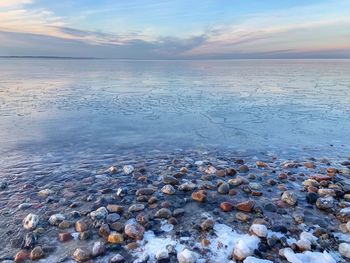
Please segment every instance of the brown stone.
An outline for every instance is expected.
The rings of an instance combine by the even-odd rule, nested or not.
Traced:
[[[206,247],[210,245],[210,241],[209,240],[204,238],[204,239],[201,240],[201,245],[204,247]]]
[[[58,240],[61,242],[65,242],[71,240],[73,237],[70,233],[66,232],[64,233],[59,233],[58,236]]]
[[[110,232],[110,228],[108,224],[102,224],[99,229],[98,232],[99,235],[103,237],[105,237],[109,236]]]
[[[253,191],[251,192],[252,196],[261,196],[262,194],[262,192],[258,191]]]
[[[137,249],[139,245],[137,244],[139,243],[133,242],[129,243],[126,245],[126,246],[128,250],[132,250]]]
[[[87,231],[90,227],[90,222],[89,222],[86,220],[80,219],[82,220],[78,220],[75,224],[75,230],[78,232],[83,232]]]
[[[214,221],[211,219],[208,219],[204,220],[201,224],[201,228],[203,231],[207,231],[212,229],[214,225]]]
[[[106,208],[107,208],[107,210],[111,213],[119,213],[119,214],[123,212],[124,208],[124,207],[119,205],[113,204],[108,204]]]
[[[236,175],[237,171],[233,168],[226,168],[226,174],[230,176],[232,176]]]
[[[317,187],[313,186],[308,186],[307,190],[308,192],[312,192],[317,193],[318,189]]]
[[[267,164],[261,161],[257,161],[256,163],[257,167],[263,168],[267,168],[269,166]]]
[[[314,169],[316,167],[314,163],[312,162],[306,162],[304,163],[304,167],[305,167],[309,169]]]
[[[246,201],[239,203],[236,205],[236,209],[242,211],[247,212],[251,212],[252,208],[253,209],[255,202],[253,200],[250,200]]]
[[[198,190],[200,191],[193,192],[191,196],[193,200],[194,200],[198,202],[205,202],[206,197],[205,192],[204,190]]]
[[[16,256],[15,254],[14,260],[16,263],[20,263],[24,262],[29,259],[29,255],[27,251],[21,250],[18,252],[17,252]]]
[[[237,193],[237,191],[233,189],[230,189],[229,191],[229,195],[232,196],[236,195]]]
[[[282,180],[287,179],[287,174],[283,173],[281,173],[278,175],[278,179]]]
[[[181,167],[180,170],[181,173],[188,173],[188,169],[185,167]]]
[[[91,259],[91,255],[89,251],[85,249],[79,248],[77,248],[74,252],[72,256],[75,261],[80,262],[85,262]]]
[[[61,229],[66,229],[70,227],[70,223],[66,220],[64,220],[60,223],[59,223],[58,227]]]
[[[216,175],[220,177],[224,177],[226,175],[226,171],[223,169],[219,170],[216,172]]]
[[[250,220],[250,216],[248,214],[241,212],[237,212],[235,216],[236,218],[237,219],[243,222],[246,222]]]
[[[233,204],[229,202],[223,202],[220,204],[220,208],[225,212],[228,212],[232,210],[233,206]]]
[[[327,181],[332,180],[332,177],[327,175],[317,174],[315,175],[311,175],[310,178],[315,180],[319,182],[323,181]]]
[[[124,242],[124,238],[122,234],[118,233],[110,233],[108,236],[107,242],[108,241],[109,243],[116,244],[122,244]]]
[[[133,239],[138,240],[142,240],[143,236],[145,230],[143,226],[142,226],[138,224],[133,223],[125,225],[124,231],[127,236]]]

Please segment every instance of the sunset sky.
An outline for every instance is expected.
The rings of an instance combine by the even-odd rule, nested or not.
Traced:
[[[0,0],[0,56],[60,56],[143,59],[240,58],[350,58],[350,0],[200,0],[81,0]]]

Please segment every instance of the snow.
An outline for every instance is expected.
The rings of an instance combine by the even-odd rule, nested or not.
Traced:
[[[302,263],[306,262],[311,263],[336,263],[336,261],[328,252],[324,251],[323,253],[319,252],[312,252],[308,251],[301,253],[294,253],[294,251],[290,248],[285,248],[280,250],[280,255],[284,256],[290,263]]]
[[[243,259],[249,256],[253,255],[255,249],[257,249],[260,241],[259,237],[246,235],[240,239],[235,247],[234,252],[234,254],[237,258],[242,260]]]

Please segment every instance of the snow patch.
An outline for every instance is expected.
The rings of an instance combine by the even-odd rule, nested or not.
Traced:
[[[290,263],[302,263],[306,262],[311,263],[336,263],[336,261],[328,252],[324,251],[323,253],[319,252],[312,252],[308,251],[301,253],[294,253],[294,251],[290,248],[285,248],[280,250],[280,255],[284,256]]]

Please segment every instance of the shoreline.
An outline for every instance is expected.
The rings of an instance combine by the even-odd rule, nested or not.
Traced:
[[[76,170],[65,170],[60,163],[50,171],[25,171],[7,181],[1,180],[0,200],[2,206],[0,220],[8,224],[0,230],[2,250],[0,260],[11,260],[31,257],[42,262],[83,262],[91,260],[98,262],[132,262],[163,262],[228,262],[233,258],[240,262],[284,262],[294,262],[291,258],[300,258],[312,263],[315,257],[321,262],[346,262],[346,258],[339,253],[339,244],[350,242],[349,230],[346,224],[350,217],[350,159],[337,160],[311,157],[292,160],[281,159],[274,155],[262,157],[248,154],[243,156],[194,151],[181,153],[150,155],[137,160],[129,159],[97,167],[83,162]],[[342,244],[341,252],[348,247]]]

